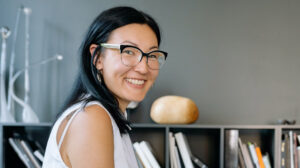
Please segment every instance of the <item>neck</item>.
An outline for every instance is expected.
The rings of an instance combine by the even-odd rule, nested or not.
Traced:
[[[123,114],[125,114],[127,106],[128,106],[129,102],[126,102],[118,100],[120,109],[121,110]]]

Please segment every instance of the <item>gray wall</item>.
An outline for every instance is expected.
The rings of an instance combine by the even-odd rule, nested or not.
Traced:
[[[300,9],[300,1],[294,0],[209,0],[191,0],[187,1],[173,0],[80,0],[53,0],[49,1],[31,0],[0,0],[0,26],[6,25],[13,29],[18,6],[22,3],[26,6],[31,7],[33,11],[31,19],[31,43],[30,47],[31,63],[50,57],[56,53],[61,53],[66,58],[61,62],[54,62],[31,70],[31,104],[42,121],[52,121],[71,87],[77,70],[77,62],[78,48],[87,28],[96,15],[104,9],[118,5],[128,5],[136,7],[149,13],[157,20],[161,27],[163,35],[162,49],[169,52],[168,62],[162,70],[154,87],[132,116],[132,121],[143,122],[151,122],[149,111],[152,101],[161,96],[171,94],[188,97],[194,100],[199,108],[200,114],[197,122],[201,124],[264,124],[275,123],[278,118],[295,119],[300,123]],[[24,53],[24,17],[22,17],[18,47],[18,60],[16,64],[17,69],[22,69]],[[22,77],[17,84],[16,91],[22,97]]]

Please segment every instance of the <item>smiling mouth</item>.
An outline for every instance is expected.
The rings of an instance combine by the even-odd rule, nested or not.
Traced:
[[[128,78],[127,80],[126,78],[126,81],[132,84],[137,85],[143,85],[145,82],[145,80],[132,79]]]

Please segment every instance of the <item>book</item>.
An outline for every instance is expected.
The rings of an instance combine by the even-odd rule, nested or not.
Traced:
[[[42,163],[44,159],[44,158],[43,154],[39,151],[41,150],[35,150],[34,152],[34,156],[40,160]]]
[[[286,150],[285,161],[285,165],[287,168],[291,168],[291,164],[292,164],[290,156],[290,148],[291,148],[290,144],[290,140],[289,133],[286,133],[286,137],[285,142],[286,146],[285,144],[286,149],[285,152]]]
[[[300,143],[300,135],[297,135],[297,139],[299,145]]]
[[[196,167],[203,168],[208,168],[207,165],[206,165],[198,158],[193,155],[191,155],[191,158],[194,164],[198,166]]]
[[[250,142],[248,142],[248,147],[250,155],[252,159],[252,161],[254,164],[256,168],[260,168],[256,152],[254,144],[253,144]]]
[[[247,147],[246,144],[242,143],[241,139],[239,137],[239,148],[241,149],[242,153],[245,163],[246,167],[249,168],[254,168],[253,164],[251,160],[249,152]]]
[[[31,148],[31,149],[33,152],[34,157],[37,159],[40,164],[41,165],[42,165],[44,157],[44,153],[45,153],[44,149],[38,141],[30,140],[26,140],[26,141]]]
[[[179,150],[177,145],[176,144],[174,135],[173,137],[173,132],[172,135],[170,138],[170,140],[172,145],[171,150],[172,150],[171,152],[173,156],[172,160],[170,161],[173,163],[173,167],[176,168],[182,168],[182,164],[181,164],[183,161],[181,159]]]
[[[15,152],[16,152],[18,156],[27,168],[31,168],[32,166],[28,157],[22,148],[19,143],[16,139],[9,137],[11,138],[8,138],[9,143],[12,147]]]
[[[188,144],[187,145],[184,139],[183,134],[182,132],[179,132],[175,134],[175,138],[180,152],[180,154],[182,158],[184,165],[185,168],[194,168],[193,163],[192,165],[192,161],[187,148]]]
[[[281,166],[280,164],[281,168],[285,168],[286,166],[286,159],[285,161],[286,157],[286,135],[288,134],[283,134],[281,140],[282,138],[281,147]]]
[[[176,161],[175,166],[177,168],[181,168],[181,165],[179,153],[177,146],[175,145],[174,149],[175,151],[175,163]]]
[[[144,167],[135,149],[134,150],[134,154],[135,154],[138,165],[139,168],[144,168]]]
[[[258,161],[260,168],[265,168],[265,165],[264,164],[262,155],[261,150],[259,146],[255,145],[256,154],[257,154]]]
[[[154,156],[153,151],[150,145],[147,141],[142,141],[139,143],[142,150],[145,155],[150,163],[152,167],[153,168],[160,168],[160,166],[158,162]]]
[[[240,168],[246,168],[245,161],[243,157],[241,149],[239,147],[238,154],[238,164]]]
[[[265,167],[266,168],[271,168],[271,164],[270,160],[269,155],[267,152],[264,156],[263,154],[263,159],[262,157]]]
[[[197,167],[202,168],[207,168],[207,166],[198,158],[192,153],[188,142],[186,136],[183,134],[182,134],[184,142],[186,145],[187,150],[189,155],[190,156],[192,161]]]
[[[21,143],[21,139],[17,138],[16,137],[15,141],[18,145],[20,149],[21,149],[24,154],[28,159],[29,163],[28,161],[29,165],[30,168],[35,168],[34,164],[33,163],[30,159],[24,148]]]
[[[28,157],[31,162],[32,164],[33,162],[34,167],[37,168],[41,168],[41,165],[38,161],[34,156],[33,152],[27,141],[23,140],[20,140],[20,143],[21,145]]]
[[[238,142],[239,134],[238,130],[229,130],[225,131],[225,168],[229,168],[238,167]]]
[[[298,156],[297,154],[298,160],[298,167],[300,167],[300,160],[299,162],[300,158],[300,146],[298,146],[297,148],[297,152]]]
[[[294,168],[294,148],[293,145],[294,147],[293,142],[294,140],[293,135],[293,131],[289,131],[289,147],[290,151],[289,155],[290,159],[290,168]]]
[[[171,168],[177,168],[176,164],[175,149],[175,140],[172,132],[169,132],[169,144],[170,156],[170,160]]]
[[[297,154],[298,156],[297,149],[297,135],[294,131],[293,133],[293,148],[294,154],[293,152],[294,163],[294,167],[297,168],[298,168],[298,159]]]
[[[45,153],[45,150],[42,146],[38,141],[34,141],[34,144],[39,151],[42,155],[43,157]]]
[[[146,156],[144,154],[141,148],[139,143],[137,142],[136,141],[133,145],[134,149],[136,152],[138,156],[138,157],[140,160],[144,168],[152,168],[152,167]]]

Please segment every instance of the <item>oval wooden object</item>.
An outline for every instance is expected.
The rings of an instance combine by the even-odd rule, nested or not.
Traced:
[[[199,112],[197,107],[195,103],[190,99],[185,97],[175,96],[164,96],[155,100],[152,105],[150,115],[153,121],[160,124],[189,124],[195,122],[198,118]]]

